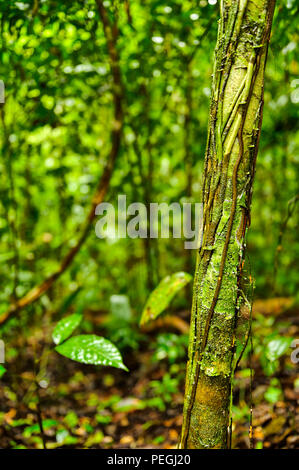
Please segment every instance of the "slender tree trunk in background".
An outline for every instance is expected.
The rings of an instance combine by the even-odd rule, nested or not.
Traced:
[[[188,202],[191,202],[192,194],[192,175],[193,159],[191,143],[191,131],[192,109],[192,95],[193,83],[192,70],[191,66],[192,62],[189,61],[187,64],[186,77],[187,82],[186,87],[186,104],[184,130],[184,147],[185,153],[184,160],[185,164],[186,184],[186,197],[188,198]],[[185,272],[191,273],[193,269],[193,263],[192,250],[184,250],[185,258]],[[186,292],[190,299],[190,296],[192,287],[188,284]]]
[[[211,104],[203,188],[204,217],[202,246],[199,251],[195,276],[189,345],[189,358],[187,371],[183,426],[180,448],[227,448],[231,386],[235,364],[236,330],[246,296],[243,290],[242,270],[244,262],[246,230],[250,223],[250,208],[253,180],[262,118],[264,73],[275,0],[222,0],[214,65]]]

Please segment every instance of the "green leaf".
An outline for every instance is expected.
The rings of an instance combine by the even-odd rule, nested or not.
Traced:
[[[104,439],[104,435],[102,431],[101,430],[97,430],[93,435],[89,436],[85,443],[84,447],[90,447],[96,445],[94,444],[98,444]]]
[[[77,327],[78,327],[82,320],[82,315],[80,314],[73,314],[66,317],[59,321],[54,330],[52,336],[52,338],[55,344],[59,345],[60,344],[70,336]]]
[[[270,403],[274,404],[282,398],[282,390],[279,388],[271,386],[269,386],[264,395],[265,399]]]
[[[266,351],[266,356],[270,361],[274,361],[276,360],[286,353],[290,346],[292,342],[292,338],[281,337],[272,340],[267,344]]]
[[[37,423],[30,426],[28,426],[24,429],[23,433],[24,437],[29,437],[34,434],[39,434],[40,432],[40,425]],[[42,420],[43,429],[46,430],[51,429],[49,428],[55,427],[59,424],[58,421],[51,419],[44,419],[46,420]]]
[[[6,368],[0,364],[0,378],[5,374],[6,370]]]
[[[260,358],[260,360],[263,370],[268,377],[269,375],[269,377],[275,374],[279,369],[279,361],[277,360],[273,361],[269,361],[265,354],[262,354]]]
[[[141,326],[157,318],[168,306],[175,295],[180,290],[192,280],[192,276],[190,274],[183,272],[178,272],[174,274],[166,277],[165,277],[156,288],[150,295],[145,306],[141,317],[140,324]]]
[[[110,366],[122,369],[128,371],[127,367],[123,364],[121,355],[116,346],[106,339],[95,335],[80,335],[71,338],[62,344],[56,347],[55,350],[62,355],[75,361],[82,363],[88,364]]]

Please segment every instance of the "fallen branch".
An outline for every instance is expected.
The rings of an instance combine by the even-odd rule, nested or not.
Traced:
[[[259,313],[264,316],[272,316],[277,317],[282,315],[296,305],[295,298],[293,297],[273,297],[275,298],[263,299],[258,299],[254,301],[253,306],[253,317],[257,317]]]
[[[167,328],[167,329],[171,328],[175,329],[179,331],[183,334],[188,334],[189,332],[189,324],[181,318],[175,315],[167,315],[163,317],[161,317],[141,327],[142,331],[147,332],[155,331],[157,329],[163,328]]]
[[[41,283],[33,288],[23,297],[10,306],[9,309],[0,316],[0,324],[3,324],[12,314],[17,312],[40,298],[66,270],[73,260],[87,238],[90,231],[92,221],[95,217],[95,209],[97,205],[103,202],[108,190],[116,159],[119,153],[121,141],[123,125],[123,114],[122,101],[123,91],[119,60],[116,44],[119,34],[116,22],[111,24],[102,1],[97,0],[97,3],[101,19],[107,44],[111,70],[113,85],[114,119],[112,124],[111,139],[112,146],[105,166],[94,196],[92,202],[91,207],[84,224],[80,235],[75,245],[63,259],[58,269]]]

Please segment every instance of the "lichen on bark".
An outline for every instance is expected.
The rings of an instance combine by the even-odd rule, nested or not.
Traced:
[[[217,42],[215,51],[211,102],[203,188],[203,240],[198,255],[195,275],[189,346],[189,358],[187,370],[183,425],[180,448],[225,448],[227,444],[227,434],[232,375],[235,362],[235,338],[237,325],[245,295],[242,286],[246,231],[250,223],[250,204],[262,116],[264,72],[275,0],[221,0]]]

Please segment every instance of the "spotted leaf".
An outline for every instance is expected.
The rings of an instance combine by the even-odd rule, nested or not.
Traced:
[[[64,318],[58,322],[52,334],[52,338],[55,344],[60,344],[69,337],[81,322],[82,320],[82,315],[80,314],[73,314]]]
[[[62,344],[58,345],[55,350],[62,355],[68,358],[81,363],[88,364],[108,366],[123,369],[127,371],[127,367],[123,364],[122,357],[116,346],[106,339],[95,335],[79,335],[69,339]]]

